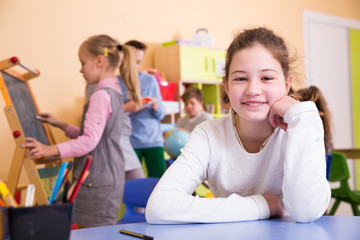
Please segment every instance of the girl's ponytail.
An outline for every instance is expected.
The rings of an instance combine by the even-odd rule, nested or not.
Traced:
[[[142,100],[140,88],[138,78],[138,71],[136,63],[136,60],[133,47],[125,45],[122,45],[122,51],[124,55],[122,62],[120,66],[120,74],[122,79],[124,83],[128,89],[129,98],[139,105],[142,105]]]

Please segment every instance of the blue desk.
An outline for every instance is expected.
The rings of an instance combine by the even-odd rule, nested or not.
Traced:
[[[154,240],[209,240],[213,239],[220,240],[244,240],[269,239],[278,240],[282,239],[297,240],[318,240],[337,239],[341,240],[360,239],[360,217],[348,216],[324,216],[319,219],[311,223],[295,223],[291,217],[285,217],[281,219],[228,223],[206,224],[159,225],[152,225],[145,223],[126,224],[110,226],[76,230],[72,230],[70,240],[93,240],[114,239],[133,240],[140,239],[119,233],[118,230],[122,229],[147,235],[154,237]]]

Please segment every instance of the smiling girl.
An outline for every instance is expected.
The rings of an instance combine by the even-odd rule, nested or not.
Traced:
[[[330,198],[330,188],[325,175],[324,147],[322,122],[314,102],[300,102],[288,96],[292,79],[290,65],[291,61],[284,40],[265,27],[246,30],[237,35],[227,50],[225,72],[223,83],[231,105],[230,114],[221,118],[204,122],[193,131],[179,157],[165,173],[150,197],[146,210],[146,218],[149,223],[184,223],[197,222],[206,223],[256,220],[283,216],[286,212],[299,222],[308,222],[319,218],[327,209]],[[199,184],[205,180],[209,182],[210,189],[215,198],[199,198],[191,195]]]

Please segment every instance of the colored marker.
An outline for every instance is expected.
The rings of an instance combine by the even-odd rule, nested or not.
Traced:
[[[62,202],[63,200],[63,203],[67,202],[67,196],[69,191],[70,185],[70,184],[69,180],[66,180],[64,187],[63,197]]]
[[[68,164],[66,163],[68,162],[62,162],[58,175],[56,180],[55,185],[51,194],[49,198],[49,204],[52,204],[55,199],[56,196],[58,191],[59,191],[64,175],[66,169]]]
[[[25,202],[25,207],[30,207],[33,205],[35,190],[35,188],[34,184],[29,184],[27,188],[27,192]]]
[[[6,206],[3,200],[2,199],[1,197],[0,199],[0,205],[1,207],[5,207]]]
[[[0,183],[0,194],[1,194],[6,206],[9,207],[17,207],[17,204],[11,193],[9,191],[5,183],[3,181],[1,182]]]
[[[74,190],[76,185],[77,185],[77,181],[75,180],[71,185],[68,191],[67,196],[67,201],[69,201]]]
[[[69,201],[72,202],[74,201],[77,193],[82,183],[85,179],[89,173],[88,169],[89,169],[92,160],[92,156],[90,155],[88,155],[87,162],[86,162],[84,167],[81,173],[81,175],[77,182],[76,181],[75,189],[72,191],[71,196]],[[86,174],[86,177],[83,176]]]
[[[78,181],[76,186],[71,196],[70,201],[72,203],[73,203],[76,197],[82,183],[82,181],[83,183],[89,174],[90,173],[88,169],[82,176],[80,180]]]
[[[128,231],[126,230],[119,230],[120,233],[131,236],[143,239],[149,240],[153,240],[153,237],[137,233]]]
[[[55,198],[56,200],[59,196],[61,191],[61,188],[63,188],[66,181],[72,168],[73,164],[73,163],[71,160],[68,164],[68,165],[64,173],[63,179],[59,189]]]

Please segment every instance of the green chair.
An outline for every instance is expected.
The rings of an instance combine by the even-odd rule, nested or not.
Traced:
[[[332,151],[332,163],[330,173],[329,182],[340,182],[340,188],[335,188],[331,190],[332,194],[330,195],[336,200],[332,207],[330,211],[329,215],[334,215],[341,201],[347,202],[351,205],[354,216],[360,216],[359,208],[358,207],[360,203],[360,191],[354,191],[350,189],[348,182],[350,175],[347,163],[347,156],[343,153]]]

